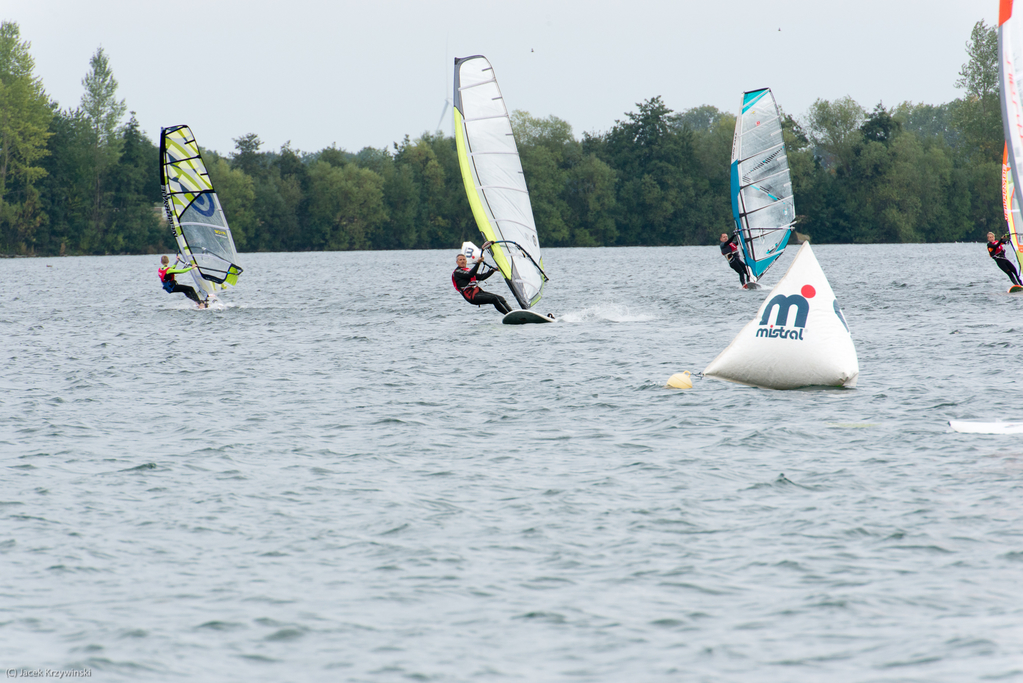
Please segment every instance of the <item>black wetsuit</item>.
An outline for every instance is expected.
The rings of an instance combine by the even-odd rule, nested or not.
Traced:
[[[1007,257],[1006,259],[1004,245],[1009,241],[1005,238],[992,242],[987,242],[987,248],[990,256],[1003,271],[1007,274],[1014,285],[1023,285],[1015,267]]]
[[[727,256],[730,267],[739,274],[741,285],[746,286],[748,277],[746,265],[742,260],[738,252],[737,235],[733,234],[730,240],[720,244],[720,248],[722,255]]]
[[[202,304],[194,288],[177,283],[175,277],[176,273],[187,272],[188,269],[177,269],[169,265],[157,270],[162,283],[163,289],[169,293],[182,293],[197,304]]]
[[[194,288],[189,286],[175,283],[174,287],[168,291],[171,293],[182,293],[197,304],[201,304],[202,303],[197,294]]]
[[[452,274],[452,282],[456,290],[470,303],[476,305],[484,305],[491,304],[502,314],[510,313],[511,309],[504,298],[498,295],[486,292],[479,288],[477,283],[488,278],[498,271],[492,270],[483,275],[478,275],[478,270],[483,262],[481,258],[471,269],[456,268]]]

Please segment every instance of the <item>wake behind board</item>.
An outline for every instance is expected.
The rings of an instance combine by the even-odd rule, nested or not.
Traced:
[[[1012,294],[1019,293],[1023,293],[1023,286],[1017,285],[1012,285],[1006,292]]]
[[[1007,435],[1012,434],[1023,434],[1023,422],[987,422],[965,421],[949,421],[949,425],[953,431],[960,433],[977,434]]]
[[[550,323],[555,322],[555,318],[542,315],[530,310],[522,309],[524,310],[514,310],[505,315],[501,322],[504,324],[515,325],[535,323]]]

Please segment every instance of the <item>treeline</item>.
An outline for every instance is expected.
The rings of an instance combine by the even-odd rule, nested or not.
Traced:
[[[880,103],[869,112],[850,98],[815,102],[802,118],[783,117],[798,218],[796,229],[819,242],[898,242],[978,240],[989,230],[1003,231],[1000,185],[1002,140],[995,29],[978,22],[967,44],[968,59],[956,82],[964,97],[940,106],[905,103],[888,109]],[[47,96],[16,23],[0,24],[0,253],[31,255],[171,252],[174,242],[161,210],[157,147],[117,95],[117,83],[102,48],[91,58],[79,107],[62,109]],[[514,112],[513,123],[542,245],[548,246],[676,245],[709,244],[732,227],[728,169],[735,117],[708,105],[675,113],[656,97],[639,104],[605,133],[586,133],[578,140],[565,120]],[[266,152],[256,134],[241,135],[227,157],[206,149],[203,155],[241,251],[457,248],[463,241],[480,239],[464,191],[453,139],[434,132],[381,149],[367,148],[355,153],[332,147],[308,154],[287,146]]]

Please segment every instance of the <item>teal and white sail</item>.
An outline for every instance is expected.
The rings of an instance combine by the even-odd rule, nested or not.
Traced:
[[[788,242],[795,216],[791,179],[783,139],[780,113],[770,89],[765,88],[744,93],[740,115],[737,117],[731,159],[731,192],[733,215],[745,261],[754,277],[759,278],[783,252]]]
[[[188,126],[181,125],[161,129],[160,149],[161,182],[166,213],[172,226],[180,254],[187,264],[197,266],[191,272],[200,292],[213,294],[235,284],[242,269],[237,265],[238,257],[230,228],[201,156],[198,145]]]
[[[456,147],[466,193],[479,229],[487,241],[493,242],[488,249],[522,309],[528,309],[540,300],[546,280],[535,222],[508,111],[490,63],[485,57],[478,55],[455,60],[453,109]]]

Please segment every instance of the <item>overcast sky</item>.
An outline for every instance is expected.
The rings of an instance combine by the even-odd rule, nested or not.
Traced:
[[[889,107],[905,100],[939,105],[961,96],[953,84],[966,57],[965,44],[976,21],[996,24],[998,0],[633,0],[629,1],[489,0],[336,0],[178,0],[170,3],[147,0],[1,0],[0,19],[18,22],[48,94],[65,108],[79,105],[90,56],[102,45],[109,58],[122,97],[154,141],[161,126],[188,123],[202,145],[228,155],[234,148],[233,138],[256,132],[268,151],[290,141],[293,148],[311,153],[333,144],[353,152],[366,146],[379,147],[436,129],[446,102],[451,97],[453,58],[484,53],[492,62],[509,107],[543,117],[554,115],[571,123],[575,134],[606,131],[638,103],[658,95],[674,111],[709,104],[726,111],[737,110],[742,91],[768,86],[786,112],[801,117],[815,99],[851,96],[869,110],[881,100]],[[450,109],[440,126],[449,135],[452,128]]]

